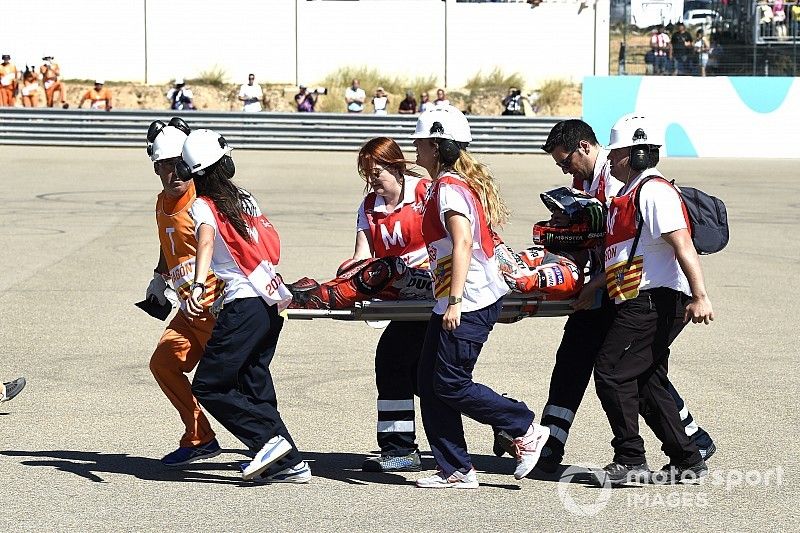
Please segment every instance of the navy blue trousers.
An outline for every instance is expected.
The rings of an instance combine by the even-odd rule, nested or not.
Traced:
[[[198,365],[191,389],[201,405],[219,422],[251,450],[257,453],[270,438],[281,435],[292,444],[292,452],[265,470],[265,475],[270,475],[300,462],[301,457],[278,411],[276,394],[269,367],[273,358],[284,319],[279,316],[276,306],[268,304],[258,297],[237,299],[225,304],[217,320],[203,356]]]
[[[523,436],[535,417],[523,402],[516,402],[497,393],[488,387],[472,381],[472,373],[483,345],[499,316],[502,305],[502,298],[495,303],[479,310],[462,313],[460,325],[453,331],[445,331],[442,327],[442,316],[433,313],[429,322],[418,369],[418,383],[423,426],[437,464],[444,476],[448,477],[456,471],[468,472],[472,466],[465,439],[461,414],[483,423],[505,431],[513,437]]]

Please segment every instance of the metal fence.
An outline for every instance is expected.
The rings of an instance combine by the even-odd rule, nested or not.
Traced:
[[[355,151],[369,138],[384,136],[395,138],[404,150],[413,150],[409,136],[414,130],[416,116],[391,115],[387,116],[315,113],[259,113],[140,111],[116,111],[109,112],[82,110],[0,108],[0,144],[58,146],[143,147],[148,126],[154,120],[167,120],[172,116],[181,116],[194,128],[211,128],[222,134],[236,149]],[[489,153],[540,153],[551,127],[561,118],[549,117],[502,117],[468,116],[473,136],[471,151]]]

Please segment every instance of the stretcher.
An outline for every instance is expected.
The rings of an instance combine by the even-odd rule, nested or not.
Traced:
[[[308,320],[324,318],[337,320],[374,322],[390,320],[405,321],[424,321],[429,319],[435,304],[434,300],[369,300],[355,303],[352,308],[335,310],[321,309],[288,309],[284,311],[286,318],[296,320]],[[539,297],[511,293],[504,298],[500,321],[505,322],[512,322],[530,317],[551,317],[566,316],[573,312],[571,305],[575,300],[549,300]]]

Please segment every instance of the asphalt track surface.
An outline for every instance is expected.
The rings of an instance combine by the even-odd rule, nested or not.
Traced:
[[[720,449],[710,463],[712,475],[700,486],[643,486],[606,490],[568,476],[513,480],[513,460],[492,456],[490,429],[467,419],[464,427],[482,487],[473,491],[415,489],[412,481],[424,474],[362,474],[361,461],[376,448],[373,352],[380,333],[364,324],[326,320],[292,321],[285,326],[272,367],[282,414],[316,477],[307,485],[257,486],[241,482],[236,468],[244,446],[212,420],[225,454],[180,470],[165,470],[157,459],[175,447],[182,430],[179,419],[149,373],[148,360],[165,325],[132,306],[143,297],[159,252],[152,206],[160,184],[142,150],[0,147],[3,166],[0,228],[4,267],[0,282],[0,379],[26,375],[29,385],[16,399],[0,406],[0,529],[79,531],[395,530],[530,531],[798,530],[798,353],[797,267],[799,260],[800,185],[795,160],[666,160],[659,166],[667,175],[721,196],[728,205],[733,236],[725,252],[701,259],[717,319],[711,326],[689,326],[673,345],[670,375],[699,423],[711,433]],[[254,192],[283,239],[281,271],[290,282],[304,275],[325,278],[352,252],[355,217],[363,186],[355,172],[355,153],[237,152],[237,182]],[[535,318],[496,327],[476,367],[476,379],[526,402],[539,413],[547,397],[549,377],[564,318]],[[566,182],[548,156],[486,156],[514,213],[503,234],[512,246],[521,247],[529,241],[531,224],[546,216],[537,192]],[[569,464],[602,466],[611,460],[609,428],[591,383],[569,439],[566,460]],[[658,467],[666,461],[649,429],[643,428],[650,466]],[[418,415],[418,432],[426,469],[434,468]]]

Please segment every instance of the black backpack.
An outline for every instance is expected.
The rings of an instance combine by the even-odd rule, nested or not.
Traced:
[[[689,217],[691,238],[698,255],[705,255],[718,252],[725,248],[729,240],[729,230],[726,207],[723,201],[698,189],[690,187],[681,187],[679,192]],[[639,241],[643,225],[643,218],[640,217],[628,266],[629,269]],[[665,179],[658,176],[647,176],[639,185],[635,193],[634,201],[637,211],[641,213],[639,193],[643,185],[653,178]],[[674,180],[667,182],[674,187]]]

